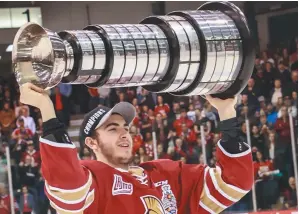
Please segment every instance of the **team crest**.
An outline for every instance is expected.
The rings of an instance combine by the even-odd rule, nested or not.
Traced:
[[[163,207],[166,212],[166,214],[177,214],[177,206],[176,199],[171,189],[170,185],[166,184],[168,185],[164,185],[161,187],[162,191],[162,200]]]
[[[114,180],[112,190],[112,195],[122,195],[120,194],[131,195],[133,192],[133,184],[129,183],[123,181],[121,176],[119,175],[114,174]]]
[[[143,214],[166,214],[163,208],[161,201],[157,198],[151,195],[148,195],[141,197],[141,199],[143,203],[145,208],[145,213]]]

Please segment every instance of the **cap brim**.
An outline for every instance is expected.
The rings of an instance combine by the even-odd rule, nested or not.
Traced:
[[[124,119],[128,125],[130,125],[135,117],[136,115],[136,111],[135,107],[131,104],[127,102],[121,102],[117,104],[104,116],[96,127],[96,129],[103,125],[112,114],[115,113],[121,115]]]

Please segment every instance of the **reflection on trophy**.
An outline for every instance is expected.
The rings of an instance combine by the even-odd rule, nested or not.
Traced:
[[[141,86],[152,92],[166,92],[176,95],[200,95],[211,94],[222,98],[234,96],[242,91],[251,75],[254,64],[254,47],[244,14],[234,4],[227,2],[212,2],[204,4],[195,11],[176,11],[164,16],[155,16],[147,17],[138,24],[108,25],[91,25],[82,30],[71,31],[67,30],[57,33],[51,31],[33,23],[29,23],[20,28],[14,40],[13,47],[13,69],[19,85],[27,82],[31,82],[43,88],[48,89],[54,87],[60,82],[70,84],[84,84],[90,87],[118,87]]]

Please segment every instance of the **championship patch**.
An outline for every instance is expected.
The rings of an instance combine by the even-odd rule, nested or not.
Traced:
[[[177,214],[177,206],[176,199],[173,193],[169,184],[165,185],[164,185],[161,187],[162,191],[162,200],[163,207],[166,212],[166,214]]]
[[[133,192],[133,184],[129,183],[123,181],[121,176],[119,175],[114,175],[114,180],[112,190],[112,195],[122,195],[120,194],[131,195]]]

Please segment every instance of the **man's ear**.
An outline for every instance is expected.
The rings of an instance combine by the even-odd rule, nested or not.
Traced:
[[[98,145],[97,140],[94,139],[90,137],[86,137],[85,140],[85,145],[87,145],[92,151],[97,149],[98,147]]]

